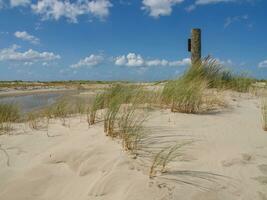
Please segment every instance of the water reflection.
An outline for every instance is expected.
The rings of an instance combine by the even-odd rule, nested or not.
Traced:
[[[15,104],[19,106],[21,111],[25,113],[25,112],[29,112],[52,104],[56,102],[58,98],[62,97],[65,94],[63,93],[44,93],[40,94],[33,94],[20,96],[0,97],[0,103],[2,103]]]

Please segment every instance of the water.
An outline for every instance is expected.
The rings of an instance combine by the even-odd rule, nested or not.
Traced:
[[[19,96],[0,97],[0,103],[3,103],[14,104],[18,105],[20,109],[23,113],[28,112],[39,109],[46,106],[50,105],[56,102],[58,98],[59,98],[65,94],[61,92],[62,93],[50,93],[34,94]]]

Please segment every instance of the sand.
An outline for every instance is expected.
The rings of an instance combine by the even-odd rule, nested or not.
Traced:
[[[11,135],[0,135],[0,187],[0,199],[7,200],[119,200],[169,200],[173,199],[194,200],[267,200],[267,132],[262,131],[260,100],[248,95],[241,96],[236,94],[227,96],[228,107],[218,111],[199,115],[172,113],[168,110],[152,110],[149,118],[145,125],[147,136],[137,158],[123,151],[119,140],[106,137],[101,123],[88,127],[85,117],[73,117],[67,121],[68,126],[63,126],[60,120],[53,121],[49,127],[48,138],[46,130],[30,130],[26,125],[20,125]],[[150,179],[148,175],[153,153],[157,152],[164,146],[173,144],[177,142],[187,142],[191,142],[181,149],[181,156],[167,166],[167,172]],[[7,163],[7,157],[4,151],[9,155],[9,163]]]

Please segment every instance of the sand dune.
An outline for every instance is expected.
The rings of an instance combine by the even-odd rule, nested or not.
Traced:
[[[247,200],[267,200],[267,133],[262,130],[260,104],[259,99],[246,96],[236,96],[227,96],[228,107],[219,112],[199,115],[172,113],[167,110],[157,110],[151,111],[149,119],[145,124],[147,135],[139,152],[139,156],[135,158],[122,150],[119,140],[113,140],[105,135],[103,131],[103,124],[98,124],[88,128],[85,118],[75,117],[69,119],[69,127],[62,126],[61,122],[56,120],[49,127],[49,138],[45,130],[34,131],[22,125],[11,135],[0,135],[1,152],[0,150],[0,199],[7,200],[117,200],[168,200],[172,199],[215,200],[234,200],[238,199]],[[153,153],[158,151],[163,146],[178,142],[192,141],[181,150],[181,156],[167,167],[167,172],[150,179],[148,175]],[[7,163],[7,157],[3,150],[9,154],[9,163]]]

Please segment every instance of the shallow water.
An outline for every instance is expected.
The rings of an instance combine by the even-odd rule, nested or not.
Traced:
[[[3,103],[14,104],[18,105],[21,111],[25,113],[26,112],[28,112],[39,109],[46,106],[50,105],[56,102],[58,98],[59,98],[66,94],[64,93],[58,93],[52,92],[54,93],[43,93],[18,96],[0,97],[0,103]]]

